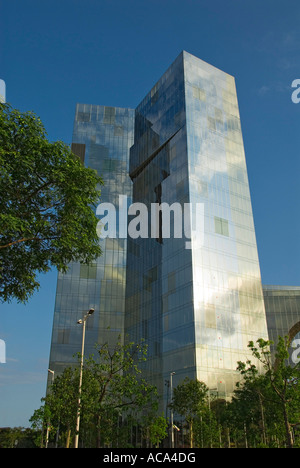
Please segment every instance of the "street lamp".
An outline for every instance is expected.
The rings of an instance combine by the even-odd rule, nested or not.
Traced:
[[[45,448],[48,448],[49,437],[50,427],[50,419],[47,424],[46,437]],[[49,369],[48,368],[48,373],[51,373],[52,374],[51,385],[53,385],[54,380],[54,376],[55,374],[53,370]]]
[[[88,312],[84,315],[82,319],[78,320],[77,323],[83,325],[82,341],[81,358],[80,368],[79,387],[79,391],[77,407],[77,408],[76,431],[75,436],[74,448],[78,448],[79,435],[80,417],[81,394],[82,388],[82,380],[83,368],[84,350],[85,340],[86,322],[88,318],[89,317],[94,313],[94,309],[90,308]]]
[[[171,448],[174,448],[174,427],[173,416],[173,409],[171,406]],[[175,375],[175,372],[171,372],[170,375],[170,401],[172,402],[173,395],[173,391],[172,380],[173,375]]]

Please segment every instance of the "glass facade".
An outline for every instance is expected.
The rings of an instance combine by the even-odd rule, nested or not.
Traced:
[[[300,347],[300,287],[297,287],[264,285],[263,287],[264,299],[266,311],[269,339],[275,343],[270,348],[274,355],[279,336],[283,337],[288,336],[291,342],[290,353],[290,365],[294,365],[300,357],[300,352],[296,352]]]
[[[123,335],[124,323],[127,239],[115,237],[100,240],[103,254],[97,261],[89,265],[77,263],[71,264],[69,271],[65,274],[59,274],[58,278],[49,368],[56,374],[75,361],[74,354],[81,351],[82,326],[76,323],[92,306],[96,311],[87,321],[85,348],[86,354],[93,354],[95,344],[105,342],[114,343],[119,334]],[[119,194],[126,195],[131,201],[132,183],[128,175],[129,167],[129,149],[133,142],[133,136],[134,110],[83,104],[77,104],[72,142],[72,151],[79,156],[84,164],[97,170],[98,174],[102,176],[105,184],[101,189],[101,203],[109,202],[115,205],[118,214]],[[117,231],[122,227],[118,225]]]
[[[230,395],[237,379],[236,370],[238,360],[245,361],[249,355],[247,347],[249,341],[268,337],[253,218],[239,112],[234,78],[219,70],[188,54],[184,54],[188,160],[189,186],[190,202],[194,204],[200,200],[204,205],[204,241],[199,249],[192,239],[193,295],[195,334],[196,374],[198,379],[203,381],[220,396]]]
[[[250,340],[268,339],[265,303],[271,340],[290,329],[299,319],[299,288],[278,291],[275,287],[266,287],[263,294],[239,112],[234,78],[186,52],[182,52],[135,110],[101,106],[77,104],[72,148],[85,164],[97,170],[104,180],[101,201],[113,204],[119,213],[120,194],[127,197],[129,216],[118,223],[115,237],[101,240],[103,255],[92,265],[72,264],[68,273],[58,277],[50,361],[50,369],[58,372],[74,361],[73,355],[80,351],[82,330],[77,321],[92,306],[96,312],[87,320],[86,353],[92,353],[96,342],[114,342],[119,334],[135,342],[144,340],[148,346],[148,356],[143,368],[143,377],[156,386],[165,403],[168,398],[168,388],[165,384],[174,372],[172,379],[174,387],[187,376],[204,381],[212,392],[223,398],[230,396],[240,375],[236,372],[237,362],[252,358],[247,346]],[[134,221],[136,235],[123,238],[120,233],[128,230]],[[136,220],[146,210],[146,226]],[[191,223],[187,222],[185,214],[191,215]],[[198,207],[201,213],[198,225]],[[152,217],[153,205],[157,208]]]
[[[157,386],[160,394],[164,392],[164,379],[168,377],[170,371],[177,371],[182,374],[195,375],[194,332],[192,289],[192,260],[191,251],[185,249],[185,238],[162,238],[162,229],[165,217],[162,213],[159,220],[160,225],[156,238],[148,238],[128,239],[128,248],[125,331],[133,341],[145,340],[148,346],[148,353],[144,371],[144,376]],[[150,212],[151,204],[171,204],[175,201],[181,203],[188,202],[188,179],[185,104],[182,55],[180,56],[135,110],[135,141],[130,153],[130,173],[133,183],[133,201],[145,204]],[[149,233],[152,226],[149,218]],[[174,221],[171,215],[170,224]]]
[[[204,215],[200,239],[198,233],[192,235],[189,244],[184,238],[164,238],[160,235],[169,219],[162,210],[157,239],[129,239],[128,250],[125,329],[133,340],[145,339],[149,347],[148,358],[144,372],[158,387],[162,395],[165,382],[174,371],[173,381],[175,385],[186,376],[203,381],[222,398],[231,394],[237,378],[236,369],[238,360],[246,360],[249,356],[248,341],[268,337],[255,234],[239,114],[234,78],[183,51],[136,109],[135,120],[135,140],[130,155],[130,173],[133,183],[133,201],[145,203],[149,208],[151,203],[189,205],[194,213],[197,202],[202,206]]]

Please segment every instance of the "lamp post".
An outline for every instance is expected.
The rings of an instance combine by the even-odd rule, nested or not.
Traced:
[[[174,417],[173,413],[173,409],[171,406],[171,448],[174,448],[174,424],[173,417]],[[171,372],[170,375],[170,401],[172,402],[173,395],[173,391],[172,378],[174,374],[175,376],[175,372]]]
[[[81,359],[80,367],[79,386],[78,398],[77,409],[76,430],[75,435],[74,448],[78,448],[79,437],[80,417],[81,394],[82,390],[82,378],[83,370],[84,350],[85,340],[86,322],[89,316],[90,316],[94,313],[94,309],[90,307],[90,310],[84,315],[82,319],[78,320],[77,324],[82,324],[83,326],[82,338]]]
[[[47,424],[46,437],[45,448],[48,448],[49,437],[50,427],[50,419]],[[52,374],[51,385],[53,385],[54,380],[54,376],[55,374],[53,370],[49,369],[48,368],[48,373],[51,373]]]

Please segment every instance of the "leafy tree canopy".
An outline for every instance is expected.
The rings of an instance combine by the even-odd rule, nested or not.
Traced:
[[[180,415],[184,416],[189,425],[190,429],[190,447],[193,448],[193,426],[194,422],[204,408],[209,390],[205,383],[198,380],[193,380],[187,377],[174,389],[173,398],[170,406],[174,411]]]
[[[25,303],[38,286],[37,274],[47,272],[53,267],[66,272],[68,263],[72,261],[90,262],[102,253],[96,231],[97,219],[93,208],[99,202],[100,186],[104,183],[94,170],[84,167],[78,158],[64,142],[48,142],[45,129],[40,119],[32,112],[23,113],[14,109],[8,104],[0,104],[0,230],[0,301],[9,301],[14,298]]]
[[[96,346],[96,358],[93,354],[84,360],[81,401],[80,408],[80,445],[99,447],[121,442],[129,444],[131,427],[136,426],[141,427],[145,438],[149,438],[152,444],[158,444],[166,435],[166,422],[164,418],[157,416],[158,397],[156,387],[147,383],[142,377],[140,367],[145,360],[147,349],[144,344],[135,344],[131,342],[124,344],[121,335],[113,346],[106,344]],[[45,399],[45,406],[35,412],[31,420],[34,429],[46,427],[50,419],[53,429],[50,434],[53,439],[59,427],[60,435],[66,434],[65,446],[69,447],[73,435],[75,435],[76,419],[78,406],[79,366],[71,366],[65,368],[61,374],[57,375]],[[78,355],[79,361],[82,356]]]

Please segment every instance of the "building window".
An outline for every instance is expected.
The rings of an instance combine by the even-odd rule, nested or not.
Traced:
[[[95,263],[91,263],[93,264],[80,264],[80,278],[85,279],[96,279],[97,271],[97,264]]]
[[[82,163],[84,163],[85,159],[85,144],[76,143],[72,143],[71,147],[71,151],[79,158]]]
[[[193,86],[193,94],[194,98],[198,99],[202,101],[206,101],[206,94],[205,90],[202,89],[195,86]]]
[[[70,329],[59,329],[58,331],[57,340],[57,344],[69,344],[70,333]]]
[[[174,272],[168,274],[168,291],[171,291],[176,289],[176,273]]]
[[[169,156],[170,162],[173,161],[173,160],[176,156],[176,145],[175,145],[171,147],[169,152]]]
[[[214,218],[215,224],[215,233],[225,236],[229,237],[229,232],[228,221],[222,218],[216,217]]]
[[[77,115],[77,119],[75,119],[79,122],[90,122],[90,113],[88,112],[78,112]]]
[[[116,110],[114,107],[105,107],[104,110],[104,115],[103,122],[104,124],[108,124],[112,125],[115,124],[115,120]]]
[[[203,181],[198,181],[198,192],[200,196],[207,198],[208,196],[208,186],[207,182]]]
[[[123,126],[114,126],[114,136],[123,136],[124,134],[124,130]]]
[[[120,166],[120,161],[115,159],[104,159],[102,165],[102,170],[106,172],[111,172],[116,173],[116,172]]]

